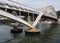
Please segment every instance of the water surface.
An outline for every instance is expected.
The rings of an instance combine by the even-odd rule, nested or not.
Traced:
[[[42,32],[38,35],[32,35],[26,36],[23,30],[23,33],[16,34],[12,34],[10,33],[10,29],[12,29],[14,28],[10,26],[5,24],[0,23],[0,43],[60,43],[60,25],[49,25],[46,23],[38,23],[37,27],[36,25],[37,28],[42,30]],[[23,27],[25,31],[25,29],[27,27]]]

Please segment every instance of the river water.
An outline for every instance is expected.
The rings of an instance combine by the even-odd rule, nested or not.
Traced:
[[[10,29],[12,29],[14,28],[10,26],[5,24],[0,23],[0,43],[60,43],[60,25],[50,25],[46,23],[42,22],[44,23],[38,23],[37,27],[36,25],[37,28],[42,30],[42,32],[38,35],[30,35],[26,36],[24,32],[24,30],[22,33],[16,34],[12,34],[10,33]],[[24,27],[24,29],[25,29],[25,28]]]

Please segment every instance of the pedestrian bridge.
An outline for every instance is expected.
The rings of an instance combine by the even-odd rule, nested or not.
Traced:
[[[0,15],[10,18],[17,21],[22,23],[32,28],[36,28],[35,27],[41,18],[43,14],[44,15],[47,16],[51,18],[57,19],[57,16],[55,10],[52,6],[49,6],[45,7],[42,9],[38,11],[35,12],[39,12],[37,17],[35,21],[34,21],[32,25],[27,22],[24,20],[15,16],[12,14],[2,10],[0,10]]]
[[[44,7],[41,9],[36,9],[26,6],[22,4],[17,3],[11,0],[2,0],[4,1],[0,0],[0,15],[7,17],[22,23],[32,28],[36,27],[37,24],[43,15],[45,18],[45,16],[53,20],[57,21],[57,17],[54,7],[49,5],[49,6]],[[17,15],[21,17],[21,16],[25,16],[28,20],[28,22],[18,17],[17,16]],[[32,24],[28,23],[30,22],[30,18],[29,18],[30,16],[32,20],[33,18],[33,23]],[[14,16],[14,14],[15,14],[15,15]],[[36,16],[36,17],[35,18],[35,16]]]

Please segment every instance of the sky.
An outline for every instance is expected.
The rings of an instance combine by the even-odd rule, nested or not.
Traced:
[[[49,5],[52,5],[55,9],[56,10],[60,10],[60,0],[12,0],[22,4],[36,9],[41,8],[45,6],[45,7]]]

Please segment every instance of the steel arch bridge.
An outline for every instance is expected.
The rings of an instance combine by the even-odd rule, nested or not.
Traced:
[[[4,0],[5,1],[0,0],[0,8],[4,9],[4,11],[0,9],[0,15],[5,16],[9,18],[13,19],[26,25],[32,28],[34,28],[37,24],[41,18],[42,16],[46,16],[52,18],[53,20],[57,20],[57,17],[54,7],[50,6],[45,7],[39,10],[34,9],[23,5],[19,4],[18,3],[7,0],[8,1]],[[29,13],[31,13],[32,13],[33,17],[34,20],[34,15],[38,15],[36,19],[33,23],[32,25],[27,22],[24,20],[15,16],[12,14],[6,11],[9,9],[14,10],[14,11],[18,11],[19,13],[20,14],[21,14],[20,11],[25,12],[27,12],[28,13],[28,17],[29,17]],[[28,21],[29,21],[29,20],[28,19]]]

